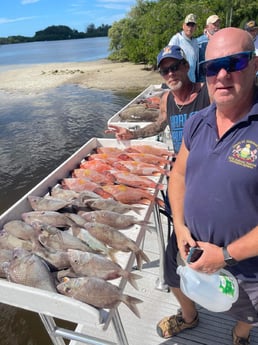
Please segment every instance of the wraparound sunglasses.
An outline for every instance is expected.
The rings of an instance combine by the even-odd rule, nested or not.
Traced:
[[[207,60],[200,63],[200,67],[205,75],[208,77],[217,75],[221,69],[225,69],[228,73],[233,72],[239,71],[245,69],[248,65],[250,60],[255,56],[255,52],[253,51],[245,51],[239,53],[215,59]]]

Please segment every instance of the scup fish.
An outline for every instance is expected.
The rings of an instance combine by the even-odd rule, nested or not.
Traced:
[[[51,226],[50,230],[46,228],[41,233],[38,237],[39,242],[46,248],[51,251],[52,250],[57,251],[61,250],[62,251],[66,251],[69,249],[76,249],[84,251],[92,251],[92,249],[85,243],[84,243],[79,239],[71,234],[67,231],[62,231],[56,228],[52,227]]]
[[[28,224],[32,225],[42,224],[49,225],[57,227],[67,227],[72,225],[73,223],[71,219],[69,218],[64,214],[54,211],[33,211],[29,212],[26,212],[21,215],[23,220]]]
[[[92,169],[88,169],[84,168],[85,169],[79,168],[81,169],[74,169],[72,173],[72,177],[80,178],[84,178],[88,179],[93,182],[100,184],[104,184],[113,183],[115,182],[115,177],[108,171],[100,173]]]
[[[13,220],[4,224],[3,229],[11,235],[23,240],[34,240],[37,235],[37,234],[34,228],[30,225],[23,221],[19,220]]]
[[[35,211],[56,211],[61,209],[69,205],[70,205],[70,201],[68,201],[61,199],[56,198],[51,196],[45,197],[34,196],[30,195],[29,197],[28,195],[28,200],[32,209]]]
[[[20,248],[13,250],[13,256],[11,260],[3,264],[7,279],[12,282],[45,290],[56,292],[56,290],[53,278],[47,265],[43,260],[36,255]]]
[[[81,276],[96,277],[101,278],[105,280],[109,280],[116,279],[120,277],[127,279],[132,286],[137,289],[136,279],[140,279],[142,277],[134,273],[129,272],[123,269],[119,264],[115,263],[104,257],[98,254],[86,253],[76,250],[68,250],[68,254],[71,266],[73,270],[77,275]]]
[[[140,213],[143,208],[143,207],[136,206],[124,204],[111,198],[106,199],[102,198],[95,200],[91,200],[91,199],[87,201],[87,204],[91,209],[96,210],[107,210],[124,214],[125,213],[129,211],[134,211],[135,213],[140,214]]]
[[[32,242],[27,240],[23,240],[12,235],[6,231],[5,230],[1,230],[0,233],[0,248],[3,249],[7,249],[12,250],[16,248],[22,248],[26,250],[31,251],[33,246]]]
[[[145,176],[140,176],[129,172],[123,171],[112,171],[113,176],[115,177],[116,183],[138,188],[149,189],[149,188],[154,189],[156,188],[163,191],[164,187],[162,184],[156,182]]]
[[[117,162],[117,161],[113,163],[113,167],[119,170],[126,171],[128,171],[134,174],[144,176],[153,176],[162,174],[168,177],[169,173],[166,169],[147,163],[136,161],[121,161]]]
[[[152,154],[158,156],[162,156],[169,157],[174,156],[174,153],[165,148],[160,147],[152,145],[146,145],[142,144],[144,145],[132,145],[125,149],[125,152],[135,152],[148,154]]]
[[[95,237],[91,235],[89,231],[84,228],[77,226],[72,226],[70,230],[68,230],[72,232],[73,236],[75,236],[85,243],[96,253],[98,253],[103,254],[108,256],[113,260],[111,261],[115,261],[115,259],[114,255],[116,251],[111,248],[107,247],[104,243],[100,241]]]
[[[111,211],[105,210],[99,210],[97,211],[93,211],[89,212],[79,211],[78,214],[84,218],[87,222],[93,222],[102,223],[110,226],[117,229],[125,229],[131,226],[136,224],[139,225],[147,225],[148,221],[140,220],[134,216],[130,215],[126,215]]]
[[[142,261],[148,262],[150,261],[147,255],[137,246],[135,242],[114,228],[104,224],[98,223],[85,223],[85,229],[87,230],[95,237],[100,241],[113,248],[125,252],[132,252],[136,255],[137,267],[140,271],[142,266]]]
[[[81,277],[77,278],[67,278],[61,283],[57,285],[57,289],[60,293],[99,308],[112,308],[117,307],[120,302],[125,303],[130,310],[138,317],[140,318],[139,312],[136,305],[137,304],[143,302],[139,299],[122,293],[122,292],[118,287],[100,278],[94,277]]]

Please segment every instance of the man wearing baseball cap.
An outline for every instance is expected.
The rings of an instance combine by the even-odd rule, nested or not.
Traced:
[[[256,52],[256,55],[258,55],[258,40],[257,36],[258,32],[258,28],[257,23],[253,20],[249,20],[244,26],[244,30],[248,31],[253,38],[254,43]]]
[[[206,21],[206,26],[205,26],[203,35],[197,37],[197,39],[199,50],[199,62],[204,61],[205,59],[205,55],[206,47],[210,38],[220,29],[220,25],[221,21],[218,15],[214,14],[210,16],[209,16]],[[198,67],[198,73],[197,80],[200,81],[205,81],[205,76],[201,74],[201,72]]]
[[[170,40],[168,45],[171,46],[176,45],[181,47],[185,53],[190,67],[188,74],[189,77],[192,82],[196,82],[196,75],[198,59],[198,55],[199,53],[197,39],[193,37],[195,31],[197,26],[197,16],[191,13],[186,16],[184,20],[182,28],[184,29],[180,32],[176,33]]]

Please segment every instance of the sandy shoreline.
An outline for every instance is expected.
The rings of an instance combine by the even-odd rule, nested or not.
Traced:
[[[0,72],[1,81],[0,86],[0,91],[11,93],[18,92],[18,93],[35,94],[66,84],[77,84],[86,88],[92,88],[104,90],[123,91],[128,91],[143,90],[151,84],[160,84],[164,81],[157,71],[146,70],[144,65],[136,65],[128,62],[122,63],[113,63],[106,59],[96,61],[92,62],[58,63],[23,66],[15,66],[10,70]]]

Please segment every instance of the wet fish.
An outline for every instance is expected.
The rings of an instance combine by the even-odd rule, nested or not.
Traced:
[[[38,248],[33,248],[33,253],[44,259],[44,260],[52,270],[56,271],[57,270],[61,270],[70,267],[70,262],[69,260],[67,251],[63,251],[61,250],[55,251],[51,250],[51,251],[44,247],[36,247]]]
[[[55,211],[33,211],[29,212],[26,212],[21,215],[23,220],[28,224],[32,225],[43,224],[49,225],[57,227],[67,227],[72,225],[73,223],[71,219],[67,217],[63,214]]]
[[[4,224],[3,229],[10,234],[20,239],[25,240],[34,240],[37,235],[36,231],[35,230],[31,225],[26,223],[26,222],[19,220],[13,220]]]
[[[119,229],[125,229],[131,226],[136,224],[139,225],[146,225],[149,223],[143,220],[140,220],[134,216],[130,215],[126,215],[111,211],[105,210],[99,210],[97,211],[93,211],[89,212],[79,211],[78,214],[84,218],[87,222],[94,222],[106,224],[112,227]]]
[[[45,197],[34,196],[30,195],[29,197],[28,195],[28,200],[32,209],[35,211],[56,211],[61,209],[69,205],[70,203],[70,201],[68,201],[61,199],[56,198],[51,196]]]
[[[68,278],[63,282],[57,285],[57,289],[60,293],[99,308],[113,308],[117,306],[121,302],[125,303],[136,316],[140,318],[140,315],[136,305],[142,302],[140,299],[124,294],[122,292],[118,287],[102,279],[94,277],[81,277],[77,278]]]
[[[125,271],[121,266],[102,256],[97,254],[87,253],[81,251],[75,250],[68,250],[68,254],[71,266],[73,270],[77,275],[82,276],[96,277],[101,278],[105,280],[109,280],[116,279],[120,277],[127,279],[132,286],[137,289],[136,280],[142,277],[132,272]]]
[[[3,264],[7,279],[12,282],[17,283],[28,286],[39,288],[45,290],[56,292],[56,290],[53,278],[47,265],[43,260],[36,255],[20,248],[13,250],[13,256],[10,261]]]
[[[100,160],[85,160],[80,164],[80,168],[85,169],[94,169],[96,171],[101,172],[108,171],[113,168],[112,167],[111,165],[105,162],[103,162]]]
[[[117,162],[117,161],[113,163],[113,167],[119,170],[128,171],[134,174],[145,176],[159,175],[162,174],[168,176],[169,172],[165,169],[155,165],[147,163],[136,161],[121,161]]]
[[[157,189],[162,190],[164,189],[164,185],[157,183],[151,179],[145,176],[140,176],[129,172],[121,171],[111,171],[116,180],[116,183],[121,184],[123,184],[132,187],[147,189],[151,188],[152,189]]]
[[[13,254],[13,250],[7,249],[3,249],[3,247],[0,251],[0,277],[2,278],[6,278],[6,274],[3,265],[5,262],[9,262],[12,258]]]
[[[115,181],[115,177],[108,171],[100,173],[92,169],[85,169],[79,168],[81,169],[74,169],[72,173],[72,176],[76,178],[86,178],[95,183],[102,184],[114,183]]]
[[[152,108],[148,108],[143,104],[132,104],[126,109],[119,113],[119,116],[122,122],[124,121],[129,122],[140,122],[144,121],[153,122],[158,118],[159,114],[159,109]]]
[[[99,199],[95,200],[89,200],[88,199],[87,204],[91,209],[96,210],[107,210],[124,214],[125,213],[130,211],[134,211],[135,213],[140,214],[143,207],[130,205],[124,204],[111,198],[106,199],[102,198]]]
[[[113,260],[111,261],[115,261],[115,257],[114,255],[116,251],[111,248],[107,247],[104,243],[100,241],[95,237],[91,235],[89,231],[84,228],[77,226],[72,226],[70,230],[74,236],[75,236],[88,245],[92,250],[92,251],[103,254],[108,256]]]
[[[151,203],[155,198],[149,191],[138,188],[135,188],[131,187],[121,184],[117,185],[108,185],[102,186],[102,187],[99,191],[100,196],[101,194],[101,190],[108,193],[112,195],[114,199],[123,203],[128,204],[145,204],[147,205]]]
[[[76,249],[84,251],[92,251],[92,249],[85,243],[84,243],[78,238],[74,236],[67,231],[62,231],[56,228],[52,227],[50,229],[46,228],[41,233],[38,237],[39,242],[46,248],[50,250],[51,251],[52,250],[59,251],[57,250],[66,251],[69,249]]]
[[[12,250],[16,248],[21,248],[31,251],[33,246],[32,242],[27,240],[23,240],[17,237],[12,235],[6,231],[5,230],[1,230],[0,233],[0,248],[3,249],[8,249]]]
[[[147,163],[162,166],[170,165],[172,164],[170,160],[161,156],[157,156],[153,154],[147,153],[132,153],[128,152],[127,154],[132,160]]]
[[[153,145],[148,145],[142,144],[140,145],[130,145],[127,149],[126,147],[125,152],[134,152],[152,154],[159,156],[163,156],[167,157],[174,156],[174,153],[170,151],[166,148],[160,147]]]
[[[70,178],[64,178],[61,183],[63,188],[72,190],[76,192],[79,192],[87,190],[95,192],[94,191],[95,189],[99,187],[100,186],[96,183],[89,180],[85,178],[78,178],[72,177]]]
[[[104,224],[98,223],[85,223],[85,229],[89,231],[92,235],[102,242],[111,247],[118,250],[125,252],[132,252],[135,254],[137,263],[137,268],[140,270],[142,266],[142,261],[150,262],[148,256],[137,246],[135,242],[114,228]]]
[[[68,201],[71,201],[79,197],[80,195],[81,194],[72,190],[62,188],[62,186],[60,185],[56,185],[58,186],[53,187],[50,192],[50,195],[56,198]]]

